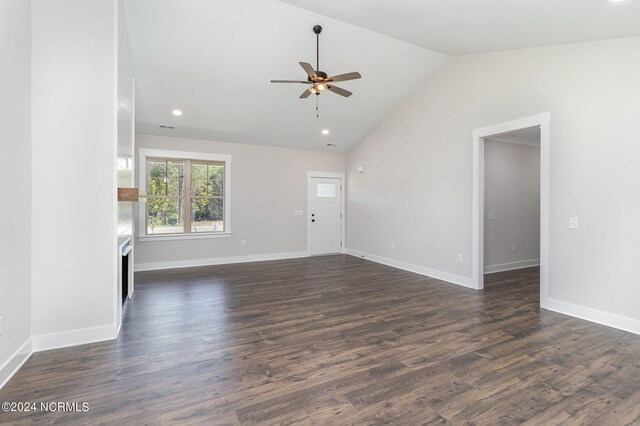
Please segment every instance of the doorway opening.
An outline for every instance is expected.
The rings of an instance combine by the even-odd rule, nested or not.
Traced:
[[[540,201],[540,126],[484,138],[484,242],[483,249],[485,289],[491,288],[501,294],[510,289],[520,292],[523,297],[538,298],[539,284]]]
[[[500,254],[494,253],[485,253],[485,227],[488,222],[497,220],[499,212],[485,210],[485,171],[485,145],[489,145],[496,141],[504,140],[526,142],[534,134],[539,141],[539,220],[534,214],[533,217],[539,221],[539,254],[540,276],[540,305],[545,308],[548,299],[549,253],[549,168],[550,114],[546,113],[477,129],[473,133],[473,185],[472,250],[472,275],[473,287],[479,290],[484,288],[484,273],[507,268],[512,269],[533,263],[537,263],[535,258],[518,260],[515,255],[518,251],[518,242],[512,242],[506,245],[507,249],[511,251],[513,262],[504,262],[493,265],[487,264],[486,260],[495,261],[496,258],[508,258],[509,252]],[[531,253],[537,248],[535,244],[527,249]],[[487,205],[490,209],[494,207]]]
[[[308,249],[309,255],[320,255],[344,253],[344,208],[345,204],[344,195],[344,174],[338,173],[309,172],[307,177],[308,197],[308,212],[307,219]]]

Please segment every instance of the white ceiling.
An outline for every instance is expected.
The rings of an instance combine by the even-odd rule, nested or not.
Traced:
[[[628,36],[640,35],[640,0],[610,1],[606,0],[228,0],[125,0],[125,11],[131,42],[137,89],[136,122],[138,132],[254,144],[347,151],[367,134],[371,129],[451,55]],[[339,84],[355,94],[348,100],[330,92],[320,96],[320,119],[315,118],[315,96],[299,101],[304,85],[270,84],[269,79],[304,79],[305,75],[297,62],[303,61],[315,64],[315,37],[311,29],[316,23],[325,27],[321,39],[321,69],[332,75],[359,70],[364,78]],[[159,123],[176,125],[176,130],[159,129]],[[170,115],[173,108],[184,110],[182,118]],[[331,132],[327,137],[319,133],[325,127]],[[338,146],[328,149],[327,142]]]
[[[287,3],[430,49],[450,55],[455,55],[557,44],[640,35],[640,0],[626,0],[615,2],[607,0],[320,0],[280,0]]]
[[[212,1],[208,0],[124,0],[136,79],[136,130],[141,133],[177,136],[232,142],[346,151],[361,139],[404,98],[448,57],[390,37],[273,0]],[[315,118],[315,96],[303,100],[297,99],[307,86],[268,83],[270,79],[306,79],[298,61],[315,63],[315,36],[311,30],[315,24],[322,24],[320,68],[332,75],[359,70],[362,80],[343,82],[338,85],[355,93],[351,98],[344,98],[329,92],[320,96],[320,119]],[[158,129],[158,123],[175,124],[176,130]],[[170,113],[176,107],[184,112],[183,117],[175,117]],[[320,130],[330,128],[330,135],[322,136]],[[337,144],[337,148],[326,148],[327,143]]]
[[[540,141],[541,136],[541,130],[539,126],[529,128],[521,129],[507,133],[511,136]]]
[[[539,126],[531,127],[532,128],[521,129],[497,135],[495,135],[485,138],[493,141],[519,144],[537,146],[539,147],[541,142],[541,130]]]

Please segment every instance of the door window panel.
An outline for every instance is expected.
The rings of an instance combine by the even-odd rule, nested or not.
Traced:
[[[333,183],[318,183],[317,186],[317,197],[320,198],[335,198],[337,193],[337,185]]]

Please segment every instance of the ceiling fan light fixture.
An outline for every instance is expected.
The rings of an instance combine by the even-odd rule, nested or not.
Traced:
[[[272,83],[299,83],[309,85],[308,87],[298,99],[307,99],[312,93],[318,96],[326,91],[329,91],[344,97],[349,97],[353,94],[349,91],[333,85],[336,82],[340,82],[359,79],[363,76],[358,72],[352,72],[344,74],[329,76],[327,73],[320,70],[319,53],[319,36],[322,31],[321,25],[317,25],[312,29],[316,36],[316,65],[315,69],[311,64],[304,62],[298,62],[307,75],[307,80],[271,80]],[[316,111],[319,109],[316,104]]]

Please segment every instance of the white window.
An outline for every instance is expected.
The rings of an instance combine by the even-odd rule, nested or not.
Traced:
[[[317,198],[335,198],[337,191],[337,184],[333,183],[317,183]]]
[[[231,232],[230,223],[230,179],[231,157],[226,155],[194,153],[145,149],[140,149],[140,189],[147,197],[140,206],[139,217],[140,238],[161,239],[215,237],[229,236]]]

